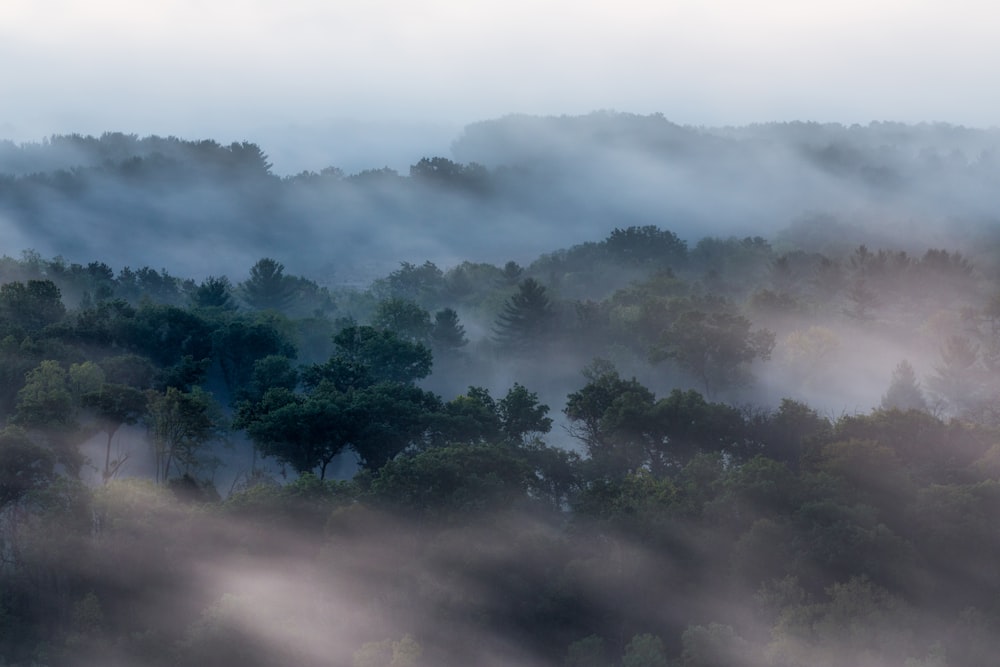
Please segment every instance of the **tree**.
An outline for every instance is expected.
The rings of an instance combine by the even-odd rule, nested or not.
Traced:
[[[781,401],[778,410],[768,416],[757,425],[757,439],[761,442],[763,454],[772,459],[790,464],[794,468],[812,451],[818,446],[829,440],[832,433],[832,425],[806,404],[786,398]]]
[[[162,393],[151,390],[147,392],[148,409],[147,420],[155,448],[156,462],[156,477],[158,481],[168,481],[172,465],[175,461],[181,465],[185,473],[199,464],[198,457],[202,445],[219,433],[214,404],[209,393],[195,387],[191,392],[184,392],[174,387],[169,387]]]
[[[519,501],[524,502],[534,473],[524,458],[506,446],[495,444],[461,444],[434,448],[397,458],[380,469],[372,481],[372,490],[377,498],[407,510],[439,516],[445,516],[463,512],[504,509]]]
[[[946,402],[958,416],[976,411],[984,401],[983,391],[984,387],[982,368],[979,363],[980,355],[980,346],[966,336],[955,335],[947,338],[941,350],[941,363],[935,367],[935,374],[928,381],[931,391]]]
[[[531,434],[540,434],[547,433],[551,430],[552,420],[545,415],[549,412],[549,406],[539,403],[537,393],[529,391],[519,383],[515,384],[497,404],[497,411],[501,424],[501,430],[510,442],[519,445],[525,444]]]
[[[494,340],[501,349],[517,352],[524,352],[543,343],[551,333],[554,320],[554,310],[547,296],[545,287],[532,278],[527,278],[519,284],[518,292],[507,300],[502,311],[498,316],[493,329]]]
[[[382,381],[409,382],[425,377],[430,373],[433,358],[430,350],[420,343],[402,339],[394,332],[367,326],[349,326],[337,333],[333,338],[336,348],[334,356],[323,365],[316,365],[306,370],[304,380],[308,383],[327,378],[344,387],[345,381],[350,378],[356,383],[360,382],[369,384]]]
[[[28,334],[37,333],[46,326],[59,322],[65,316],[66,310],[61,299],[61,292],[51,280],[30,280],[26,283],[18,282],[9,282],[0,286],[0,314],[8,323],[20,328]]]
[[[583,442],[591,459],[603,474],[617,476],[639,468],[648,458],[648,449],[642,435],[645,428],[648,414],[655,404],[655,395],[635,379],[624,380],[609,362],[597,361],[583,373],[589,381],[582,389],[569,395],[564,412],[573,424],[569,433]]]
[[[712,396],[719,390],[728,386],[745,384],[747,380],[747,366],[756,359],[768,360],[774,346],[775,338],[773,333],[765,329],[751,331],[752,323],[743,316],[725,312],[705,312],[698,310],[690,310],[681,314],[670,327],[653,353],[653,360],[672,359],[681,367],[700,380],[707,395]]]
[[[443,405],[440,414],[436,417],[433,426],[434,438],[442,444],[471,444],[496,442],[502,438],[502,426],[496,402],[485,388],[470,386],[466,392]]]
[[[274,355],[295,358],[296,352],[294,344],[271,322],[266,320],[239,318],[220,326],[213,334],[213,344],[214,352],[220,363],[227,385],[234,394],[239,394],[251,380],[256,361]]]
[[[16,423],[26,426],[44,429],[53,428],[70,428],[75,424],[73,398],[69,388],[67,371],[55,360],[45,360],[26,375],[24,387],[17,393],[17,410],[14,417]]]
[[[904,411],[911,410],[928,411],[928,405],[913,367],[908,361],[902,360],[894,369],[890,385],[886,393],[882,397],[880,405],[883,410],[897,409]]]
[[[133,350],[145,355],[161,366],[169,366],[183,363],[184,357],[189,357],[196,362],[210,359],[213,353],[212,334],[212,327],[206,320],[196,314],[174,306],[144,304],[135,311],[134,317],[126,321],[126,344]]]
[[[683,263],[687,258],[687,244],[673,232],[660,229],[652,224],[645,226],[631,226],[624,229],[615,228],[604,242],[605,249],[612,258],[627,264],[640,265],[654,263],[664,265]]]
[[[395,297],[379,301],[372,318],[372,324],[375,328],[388,330],[393,332],[402,339],[414,342],[427,343],[433,328],[429,313],[414,302]]]
[[[113,383],[104,383],[97,389],[84,393],[81,397],[81,404],[94,412],[107,436],[104,466],[102,472],[102,480],[106,484],[116,475],[128,458],[128,452],[111,459],[113,437],[124,424],[136,424],[145,414],[148,397],[146,393],[135,387]]]
[[[334,336],[336,352],[327,362],[304,368],[300,377],[305,390],[301,393],[293,392],[294,375],[273,360],[255,367],[254,391],[263,398],[246,400],[239,406],[236,427],[245,428],[262,452],[292,465],[299,473],[319,469],[321,478],[332,459],[348,447],[356,453],[362,466],[374,470],[423,437],[442,408],[436,396],[413,385],[413,381],[426,376],[431,368],[431,352],[421,344],[400,339],[394,332],[367,327],[349,326]],[[265,390],[266,372],[288,384]]]
[[[18,502],[25,494],[49,484],[55,477],[55,458],[49,450],[32,442],[24,432],[15,427],[8,427],[0,431],[0,513],[9,505]]]
[[[252,307],[262,310],[281,310],[287,307],[293,301],[295,290],[294,281],[284,275],[284,265],[271,258],[261,258],[250,270],[250,277],[239,286],[244,298]]]
[[[468,344],[464,327],[459,322],[457,311],[450,308],[445,308],[435,313],[433,326],[430,333],[430,342],[435,350],[448,351],[456,350]]]
[[[220,277],[208,276],[195,290],[191,297],[192,304],[195,308],[212,309],[223,311],[231,311],[237,308],[232,296],[232,287],[228,278],[224,276]]]
[[[320,479],[324,479],[328,464],[355,439],[359,424],[351,409],[349,394],[338,391],[328,383],[324,383],[308,394],[298,394],[285,387],[277,387],[267,390],[259,402],[241,404],[234,422],[235,428],[244,428],[261,453],[288,464],[301,474],[318,469]]]
[[[369,470],[377,470],[411,446],[422,444],[441,407],[440,398],[409,383],[397,382],[382,382],[360,390],[349,392],[351,415],[357,425],[351,444],[362,466]]]
[[[569,395],[564,412],[573,424],[569,432],[583,442],[599,476],[619,477],[645,467],[658,474],[683,466],[699,452],[723,452],[737,459],[749,458],[755,449],[740,411],[725,404],[707,402],[698,392],[675,389],[666,397],[658,400],[652,392],[634,379],[624,380],[607,362],[600,362],[586,372],[590,382],[582,389]]]

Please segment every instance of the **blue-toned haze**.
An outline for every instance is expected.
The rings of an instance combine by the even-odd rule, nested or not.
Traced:
[[[939,121],[980,127],[993,126],[1000,115],[1000,95],[994,85],[1000,65],[1000,7],[979,1],[890,0],[826,2],[804,0],[624,2],[489,0],[475,2],[379,0],[356,2],[309,0],[149,0],[140,4],[118,0],[2,0],[0,10],[0,138],[32,142],[52,134],[114,131],[259,142],[272,158],[279,174],[337,164],[348,171],[387,165],[401,170],[425,154],[447,154],[448,144],[465,124],[510,113],[580,114],[603,108],[642,114],[658,112],[683,125],[722,125],[772,121],[809,120],[864,124],[874,120]]]

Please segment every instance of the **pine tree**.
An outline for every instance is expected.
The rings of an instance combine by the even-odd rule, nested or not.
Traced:
[[[928,405],[913,367],[908,361],[904,360],[898,364],[893,372],[890,386],[881,399],[881,408],[886,410],[895,409],[904,411],[911,410],[928,411]]]
[[[542,341],[550,332],[554,317],[554,311],[546,293],[546,288],[532,278],[528,278],[520,283],[518,292],[508,299],[494,326],[494,340],[500,348],[511,351],[524,351]]]

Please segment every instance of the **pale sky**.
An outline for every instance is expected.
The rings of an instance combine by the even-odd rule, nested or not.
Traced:
[[[678,123],[697,125],[743,124],[773,120],[807,120],[866,123],[873,120],[938,121],[982,127],[1000,125],[1000,3],[965,0],[689,0],[592,2],[573,0],[0,0],[0,138],[36,140],[53,133],[118,131],[228,140],[251,139],[263,128],[308,128],[346,119],[386,124],[435,123],[452,127],[509,113],[576,114],[602,109],[645,114],[659,112]]]

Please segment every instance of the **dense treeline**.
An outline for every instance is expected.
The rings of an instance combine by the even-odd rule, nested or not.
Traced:
[[[163,270],[74,263],[33,253],[0,261],[0,557],[0,663],[14,665],[140,664],[355,665],[491,664],[642,665],[980,665],[995,653],[999,549],[992,525],[1000,486],[997,269],[950,250],[818,246],[801,230],[777,239],[708,236],[691,245],[671,231],[646,225],[617,228],[604,238],[548,254],[527,265],[405,263],[364,289],[332,288],[292,274],[275,258],[260,259],[242,276],[176,277]],[[837,388],[868,404],[830,416],[809,402]],[[426,178],[479,179],[482,173],[428,161]]]
[[[806,251],[846,251],[844,241],[876,247],[900,247],[909,252],[942,244],[940,226],[963,227],[963,235],[947,245],[975,258],[995,256],[997,244],[993,190],[998,175],[997,132],[937,125],[872,124],[866,127],[795,123],[717,129],[681,127],[660,116],[598,113],[577,117],[537,118],[516,116],[470,125],[454,143],[451,159],[438,155],[417,159],[402,173],[386,168],[347,173],[332,165],[317,172],[276,175],[262,147],[245,141],[224,146],[214,141],[108,133],[98,137],[67,135],[27,144],[0,143],[0,222],[9,244],[84,263],[97,256],[114,266],[144,264],[203,279],[209,262],[216,273],[234,275],[259,258],[262,249],[310,279],[363,286],[402,260],[450,265],[467,257],[500,265],[511,257],[523,262],[548,249],[582,243],[605,235],[610,227],[666,226],[692,244],[709,230],[724,236],[773,235],[809,211],[836,218],[837,224],[809,224],[810,242],[794,246]],[[850,225],[848,237],[838,230]]]

